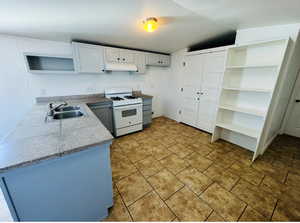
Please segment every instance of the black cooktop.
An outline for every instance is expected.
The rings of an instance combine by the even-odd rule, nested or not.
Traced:
[[[132,96],[125,96],[126,99],[136,99],[138,97]]]
[[[111,97],[111,99],[115,101],[119,101],[124,100],[123,98],[119,97]]]

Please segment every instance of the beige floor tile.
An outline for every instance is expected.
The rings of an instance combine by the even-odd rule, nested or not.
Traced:
[[[247,204],[237,198],[236,196],[224,189],[220,186],[215,183],[207,189],[200,197],[201,198],[206,202],[226,220],[229,221],[237,221]]]
[[[177,155],[181,158],[183,158],[188,155],[192,153],[193,151],[188,148],[188,147],[183,145],[183,144],[178,143],[176,144],[169,147],[168,146],[168,150],[169,150]]]
[[[277,180],[283,183],[285,181],[288,171],[285,169],[281,169],[274,167],[271,163],[267,162],[265,162],[262,160],[256,160],[252,165],[252,167],[261,172],[272,177]]]
[[[191,145],[191,149],[195,152],[199,153],[199,155],[203,156],[203,157],[207,155],[213,151],[213,148],[212,148],[207,145],[200,143],[194,142],[196,143],[192,143]]]
[[[291,185],[289,186],[293,186],[300,187],[300,175],[298,175],[293,173],[289,173],[287,177],[286,184]]]
[[[267,218],[270,218],[276,204],[277,199],[275,198],[270,194],[266,192],[265,192],[258,187],[243,180],[240,180],[236,186],[232,189],[232,193],[234,194],[242,200],[247,203],[257,211]]]
[[[179,191],[177,192],[166,201],[167,204],[181,221],[203,221],[209,216],[212,211],[212,209],[204,202],[198,198],[195,194],[185,187]]]
[[[114,182],[116,182],[125,177],[128,176],[137,171],[137,170],[133,164],[132,164],[127,160],[121,160],[123,161],[113,162],[112,163],[112,177]]]
[[[160,142],[161,144],[167,147],[169,147],[175,144],[176,144],[176,142],[174,138],[168,137],[167,136],[162,138],[161,137]]]
[[[136,142],[138,141],[132,140],[123,140],[117,143],[118,145],[121,149],[126,149],[138,147],[141,145]]]
[[[215,165],[217,165],[221,167],[222,168],[226,169],[233,165],[236,161],[235,160],[230,158],[226,156],[227,154],[227,152],[221,152],[221,153],[218,151],[214,151],[212,152],[205,157],[213,161]]]
[[[140,161],[135,164],[138,170],[140,170],[143,175],[147,178],[159,172],[163,167],[160,163],[160,162],[156,160],[151,156],[148,157]]]
[[[272,221],[300,221],[300,204],[299,202],[291,201],[293,200],[285,201],[279,200],[273,215],[272,217]]]
[[[277,198],[281,197],[284,192],[285,191],[287,187],[286,185],[281,183],[277,181],[271,177],[266,175],[259,187],[265,191],[270,193],[271,194],[275,197]]]
[[[195,193],[198,195],[204,191],[212,182],[209,178],[194,168],[193,167],[189,167],[181,172],[177,175],[177,178],[193,191]]]
[[[153,146],[151,152],[151,154],[155,159],[160,160],[172,154],[172,152],[170,151],[165,147],[161,145],[157,145],[159,146]]]
[[[148,194],[131,205],[129,206],[129,210],[132,216],[134,221],[170,221],[174,219],[175,215],[171,212],[167,206],[159,197],[154,191],[153,191]]]
[[[213,211],[211,215],[210,215],[206,221],[209,222],[225,222],[225,219],[220,216],[219,214],[214,211]]]
[[[246,222],[263,221],[268,221],[268,219],[259,213],[251,207],[250,208],[249,204],[243,213],[240,219],[238,220],[242,222]]]
[[[120,195],[119,195],[114,198],[114,205],[113,207],[109,209],[109,216],[103,221],[124,221],[129,222],[127,221],[132,221],[132,220],[122,200]]]
[[[171,172],[176,175],[178,173],[188,167],[188,163],[184,160],[180,158],[176,155],[175,154],[171,154],[171,155],[159,161],[165,167]]]
[[[229,169],[231,172],[239,176],[245,180],[255,185],[259,185],[262,180],[264,176],[265,175],[250,166],[245,165],[238,162],[237,162],[233,164]]]
[[[123,150],[124,154],[131,160],[131,162],[135,163],[136,162],[144,159],[151,154],[150,152],[145,149],[141,146],[139,147],[137,147],[129,148],[125,150]]]
[[[185,159],[191,166],[195,168],[201,172],[202,172],[208,168],[213,162],[210,160],[206,158],[201,156],[197,153],[193,153],[186,157],[185,158]]]
[[[228,170],[224,170],[224,169],[218,166],[213,164],[205,171],[204,172],[205,175],[209,177],[215,182],[216,182],[229,191],[236,183],[239,179],[239,176],[236,175],[232,173]]]
[[[165,169],[163,169],[163,170],[156,174],[157,175],[152,176],[149,178],[148,179],[150,183],[154,188],[160,196],[161,198],[165,200],[177,191],[184,186],[174,175],[167,170]]]
[[[135,174],[129,176],[121,180],[116,184],[119,191],[124,201],[127,206],[129,205],[146,194],[152,190],[152,188],[146,181],[143,176],[142,177],[139,173],[135,173]]]

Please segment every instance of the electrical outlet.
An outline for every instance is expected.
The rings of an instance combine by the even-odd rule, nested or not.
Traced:
[[[89,87],[85,90],[88,92],[94,92],[96,90],[92,87]]]

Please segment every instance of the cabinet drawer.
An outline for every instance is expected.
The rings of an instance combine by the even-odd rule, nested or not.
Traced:
[[[150,110],[151,112],[152,108],[152,105],[151,104],[149,105],[143,105],[143,111],[147,111]]]

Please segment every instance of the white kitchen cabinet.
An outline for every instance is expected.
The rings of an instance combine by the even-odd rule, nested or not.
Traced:
[[[141,52],[136,52],[134,55],[134,65],[135,63],[138,69],[139,70],[135,73],[142,74],[146,73],[146,57],[145,53]]]
[[[130,64],[134,63],[134,54],[132,50],[121,49],[119,48],[109,47],[105,47],[105,60],[106,62],[119,63],[130,63]]]
[[[120,49],[118,48],[108,47],[104,47],[104,50],[105,62],[109,62],[116,63],[120,62]]]
[[[283,71],[284,61],[289,42],[289,39],[281,39],[235,46],[229,48],[227,57],[226,66],[215,126],[212,139],[213,142],[220,138],[240,146],[254,152],[253,160],[263,153],[280,131],[281,124],[285,111],[282,100],[287,100],[282,95],[289,86],[285,82],[286,76]]]
[[[155,66],[170,66],[170,56],[168,55],[158,54],[152,53],[148,53],[147,56],[146,61],[146,65]]]
[[[182,95],[181,122],[185,123],[194,127],[204,130],[211,133],[213,130],[216,114],[221,82],[224,73],[225,51],[202,54],[187,55],[185,58],[184,73],[184,81],[182,89],[181,87]]]
[[[103,47],[101,46],[74,42],[72,43],[74,60],[75,67],[75,71],[79,73],[103,73],[104,71]]]
[[[132,50],[130,50],[120,49],[120,62],[123,63],[134,63],[134,57],[135,55]]]

